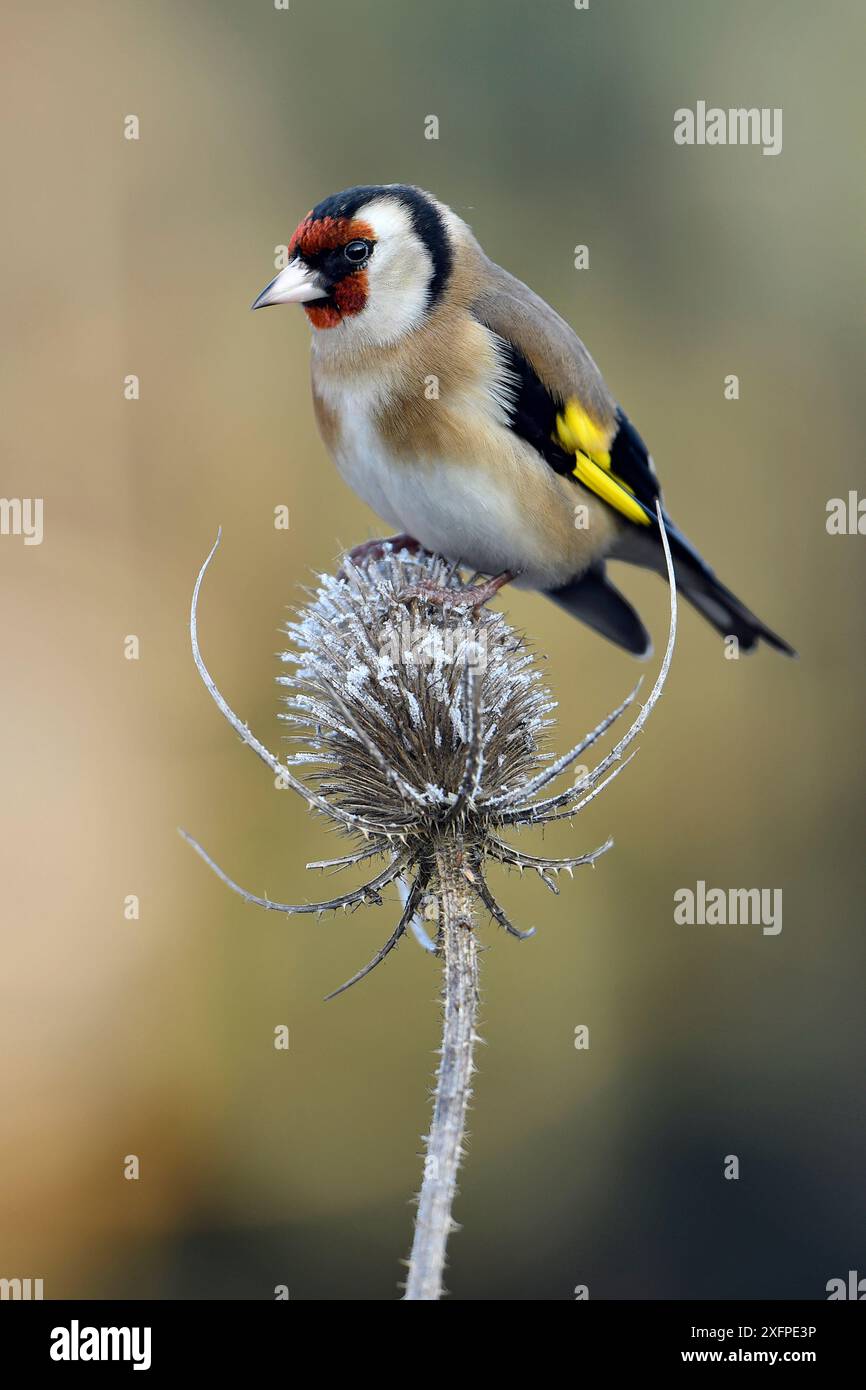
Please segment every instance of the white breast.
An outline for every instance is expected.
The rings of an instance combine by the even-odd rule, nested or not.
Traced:
[[[355,380],[350,388],[338,380],[325,378],[316,380],[316,389],[326,408],[339,423],[339,440],[332,448],[334,460],[342,477],[371,509],[389,523],[407,531],[390,499],[394,486],[393,475],[396,471],[396,461],[391,458],[374,423],[375,416],[382,403],[383,391],[380,383],[360,384]]]
[[[426,548],[488,575],[508,569],[520,575],[521,586],[541,589],[554,588],[568,582],[587,562],[583,552],[588,536],[574,528],[573,502],[568,486],[554,476],[546,463],[497,419],[499,407],[488,395],[461,403],[471,415],[473,427],[488,441],[488,463],[439,458],[394,456],[375,421],[384,399],[381,377],[366,387],[354,379],[350,387],[333,378],[316,384],[323,401],[340,422],[340,437],[332,452],[340,474],[370,508],[394,528],[412,535]],[[551,531],[551,516],[556,516],[555,535]]]

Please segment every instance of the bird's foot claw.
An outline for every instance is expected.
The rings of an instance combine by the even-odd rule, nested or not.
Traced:
[[[413,553],[423,552],[423,548],[416,539],[404,532],[394,536],[366,541],[348,551],[346,557],[355,567],[360,567],[372,560],[379,560],[387,553],[397,553],[403,549]],[[345,567],[341,567],[337,577],[344,580],[348,578]]]
[[[508,570],[482,584],[462,587],[441,586],[429,581],[423,581],[404,588],[399,595],[401,602],[417,598],[443,606],[447,605],[456,608],[476,610],[490,601],[502,587],[513,579],[514,575]]]

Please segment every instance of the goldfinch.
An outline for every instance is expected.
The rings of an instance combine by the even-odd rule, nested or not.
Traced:
[[[568,324],[528,287],[488,258],[464,220],[429,194],[410,185],[354,187],[322,201],[304,217],[291,239],[287,264],[261,292],[252,308],[300,302],[312,326],[312,397],[320,433],[342,476],[372,509],[401,532],[394,543],[417,545],[494,579],[472,591],[481,603],[506,581],[542,592],[604,636],[635,655],[648,656],[652,643],[638,614],[606,576],[607,560],[620,560],[666,573],[655,508],[661,489],[645,443],[611,394],[593,358]],[[664,515],[679,589],[721,634],[736,636],[742,650],[762,641],[790,655],[793,650],[722,585],[694,548]]]

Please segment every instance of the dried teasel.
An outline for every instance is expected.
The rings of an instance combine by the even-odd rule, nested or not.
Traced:
[[[226,720],[279,779],[353,842],[346,856],[307,865],[317,869],[348,867],[380,856],[386,866],[358,888],[330,900],[291,905],[250,893],[227,875],[195,839],[181,832],[220,879],[247,902],[281,914],[315,914],[380,902],[389,884],[401,884],[405,899],[393,931],[373,958],[327,998],[340,994],[384,961],[408,930],[444,958],[444,1033],[406,1299],[438,1299],[471,1078],[477,995],[476,917],[480,908],[509,934],[522,940],[533,934],[513,925],[484,878],[488,860],[522,872],[530,869],[555,893],[559,873],[592,864],[612,846],[612,840],[572,858],[554,858],[522,852],[507,837],[522,828],[573,818],[621,772],[636,750],[626,754],[659,697],[671,662],[676,632],[676,594],[672,562],[659,512],[671,594],[671,620],[667,647],[655,685],[627,731],[589,773],[559,791],[549,790],[634,702],[640,686],[565,755],[555,758],[546,750],[554,706],[534,655],[500,612],[467,606],[461,597],[467,586],[454,566],[433,555],[384,548],[359,569],[347,557],[339,577],[325,576],[286,630],[292,645],[281,659],[293,672],[276,678],[288,691],[282,716],[296,751],[281,761],[260,742],[218,691],[199,651],[197,613],[201,583],[219,544],[219,535],[196,580],[189,619],[193,656],[203,682]],[[454,595],[434,604],[422,595],[431,586]],[[436,942],[427,937],[423,922],[434,920]]]

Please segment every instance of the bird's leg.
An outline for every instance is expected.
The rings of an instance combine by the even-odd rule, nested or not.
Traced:
[[[385,547],[390,547],[392,554],[404,549],[412,553],[423,552],[424,549],[418,541],[407,533],[400,533],[390,537],[369,540],[354,547],[348,552],[346,557],[354,566],[361,566],[367,561],[381,559],[385,553]],[[346,571],[342,567],[337,578],[347,579]]]
[[[423,581],[405,588],[400,593],[399,598],[404,601],[414,598],[424,599],[432,603],[460,608],[476,609],[482,607],[492,599],[502,587],[513,580],[516,575],[507,570],[481,584],[462,587],[450,587],[437,585],[428,581]]]

